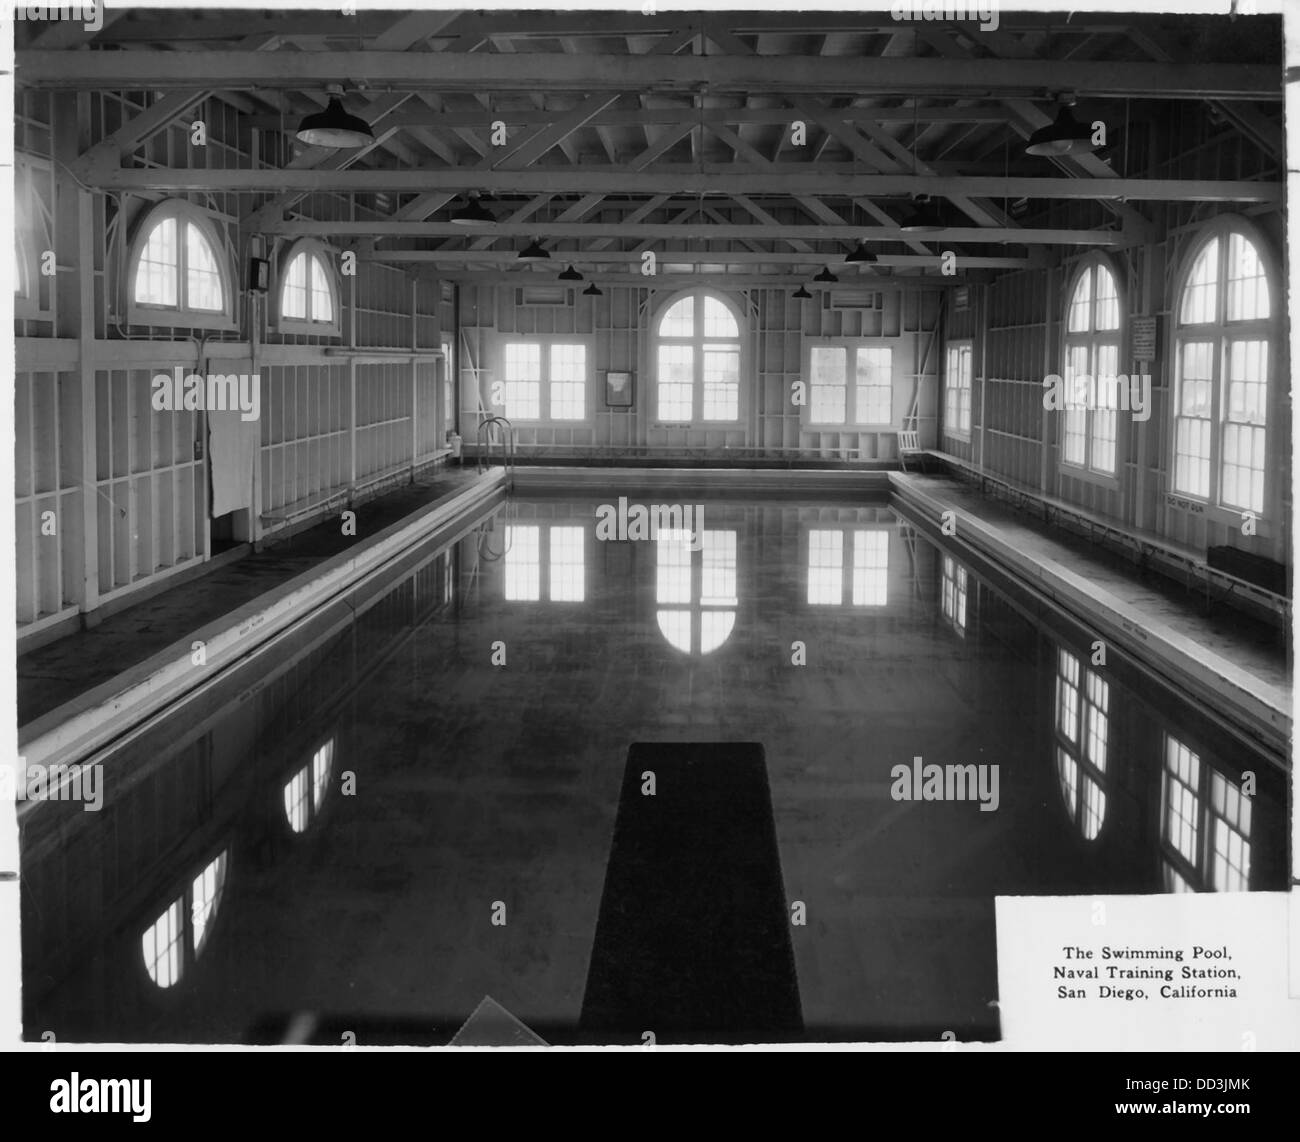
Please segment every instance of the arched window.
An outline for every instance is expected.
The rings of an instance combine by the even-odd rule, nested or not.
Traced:
[[[1128,389],[1120,393],[1121,305],[1114,271],[1100,254],[1086,259],[1077,273],[1068,301],[1064,345],[1064,379],[1066,388],[1061,457],[1063,465],[1113,478],[1117,470],[1118,408],[1130,408]]]
[[[219,911],[227,876],[228,850],[224,849],[194,877],[187,890],[174,899],[141,936],[141,949],[145,968],[152,982],[163,990],[180,983],[188,965],[194,962],[207,946]]]
[[[337,287],[329,251],[318,242],[306,239],[292,244],[282,261],[277,328],[282,332],[337,336],[341,333],[340,310]]]
[[[128,259],[128,321],[133,324],[228,328],[235,326],[233,281],[225,248],[213,218],[198,209],[181,201],[167,201],[151,209],[137,228]]]
[[[657,376],[656,419],[662,423],[683,423],[695,421],[737,422],[740,418],[739,398],[741,357],[740,326],[737,314],[719,295],[698,289],[673,301],[661,314],[656,327]]]
[[[1215,223],[1192,251],[1175,302],[1172,489],[1176,494],[1203,501],[1235,513],[1264,511],[1270,397],[1279,345],[1271,265],[1266,261],[1261,241],[1247,222],[1224,218]]]

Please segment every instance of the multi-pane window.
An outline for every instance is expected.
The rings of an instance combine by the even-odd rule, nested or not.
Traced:
[[[847,596],[853,606],[883,606],[888,603],[889,533],[884,529],[830,529],[819,528],[808,531],[808,575],[807,598],[810,605],[844,605]]]
[[[302,834],[319,814],[329,789],[329,780],[333,767],[334,741],[332,737],[315,751],[310,762],[294,773],[283,789],[284,812],[291,831]]]
[[[152,981],[160,988],[169,988],[179,981],[183,969],[184,903],[183,897],[173,901],[142,936],[142,953],[146,969]]]
[[[969,437],[971,429],[972,349],[971,342],[955,342],[948,345],[944,389],[944,430],[946,434],[961,437]]]
[[[1252,809],[1250,797],[1222,771],[1207,763],[1186,744],[1166,732],[1162,790],[1161,831],[1165,885],[1168,891],[1245,891],[1249,889]]]
[[[677,300],[662,314],[657,327],[656,420],[665,423],[684,423],[694,421],[735,421],[739,420],[740,366],[740,330],[736,317],[722,299],[702,289]]]
[[[1216,233],[1197,250],[1178,301],[1174,357],[1175,361],[1172,491],[1240,512],[1262,513],[1264,506],[1269,393],[1277,341],[1268,275],[1257,245],[1239,229],[1229,228]]]
[[[1101,830],[1106,810],[1105,780],[1109,731],[1109,685],[1097,674],[1082,667],[1078,657],[1058,647],[1055,714],[1056,757],[1058,778],[1067,813],[1087,841],[1095,839]]]
[[[295,244],[284,263],[280,303],[281,329],[319,333],[337,331],[339,324],[334,285],[324,248],[309,242]]]
[[[502,361],[504,388],[504,415],[511,420],[583,421],[586,417],[587,364],[587,346],[580,342],[508,341],[503,347]]]
[[[140,322],[174,321],[186,317],[188,323],[212,325],[230,319],[233,307],[233,293],[224,254],[220,250],[215,227],[201,212],[187,204],[173,201],[160,204],[148,214],[134,243],[131,266],[129,304],[131,319]]]
[[[219,909],[226,881],[229,856],[228,850],[223,850],[190,880],[187,890],[172,900],[141,936],[141,953],[147,974],[156,986],[163,989],[175,986],[185,974],[186,967],[200,955],[209,941]]]
[[[965,638],[967,617],[968,577],[967,569],[948,555],[944,555],[942,559],[941,590],[941,606],[944,617],[951,623],[958,634]]]
[[[809,397],[807,423],[815,425],[878,425],[892,423],[892,349],[889,345],[813,344],[809,348],[808,369]]]
[[[507,601],[530,602],[540,601],[543,596],[543,573],[546,573],[546,597],[553,602],[583,602],[585,598],[585,528],[581,526],[549,526],[529,525],[510,525],[506,530],[504,558],[504,596]]]
[[[737,604],[737,532],[729,529],[700,530],[695,537],[689,530],[663,528],[658,531],[655,544],[656,560],[656,620],[661,632],[670,645],[686,653],[708,654],[722,645],[734,629]]]
[[[1086,262],[1077,277],[1068,305],[1064,349],[1065,367],[1064,376],[1066,399],[1063,411],[1062,463],[1110,477],[1117,472],[1117,452],[1119,393],[1120,302],[1114,275],[1102,260],[1094,258]]]

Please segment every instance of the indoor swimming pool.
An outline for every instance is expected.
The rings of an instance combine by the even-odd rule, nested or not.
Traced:
[[[607,495],[498,496],[476,519],[404,553],[385,571],[103,755],[103,807],[93,814],[68,801],[33,805],[22,820],[24,1035],[31,1040],[190,1042],[448,1043],[487,995],[548,1043],[669,1041],[998,1039],[994,896],[1283,889],[1286,883],[1286,776],[1280,764],[1112,645],[1099,663],[1092,633],[895,503],[691,497],[674,516],[652,489],[612,489]],[[991,777],[997,796],[929,797],[895,771],[917,764]],[[631,526],[636,505],[647,507],[644,532]]]

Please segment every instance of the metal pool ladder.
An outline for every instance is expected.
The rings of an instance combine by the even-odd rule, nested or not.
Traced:
[[[501,439],[506,488],[511,487],[515,450],[515,431],[510,421],[502,415],[491,415],[479,423],[476,444],[476,471],[481,474],[485,465],[485,453],[483,445],[484,430],[488,428],[486,456],[486,467],[491,468],[491,452],[494,435]]]

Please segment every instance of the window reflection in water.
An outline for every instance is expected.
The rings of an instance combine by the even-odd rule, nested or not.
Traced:
[[[1165,733],[1162,785],[1161,832],[1165,888],[1169,891],[1245,891],[1249,890],[1252,810],[1250,798],[1226,776],[1172,734]]]
[[[328,783],[332,769],[334,742],[331,738],[316,751],[310,763],[297,771],[285,786],[283,791],[284,809],[287,820],[294,834],[304,832],[323,804],[329,787]]]
[[[223,850],[192,879],[186,892],[174,899],[141,936],[141,949],[145,968],[152,982],[162,990],[177,984],[184,975],[187,964],[197,959],[209,942],[219,910],[225,886],[228,866],[228,850]]]
[[[539,601],[542,597],[542,567],[547,569],[547,597],[554,602],[582,602],[585,598],[585,552],[586,528],[582,526],[552,526],[544,530],[539,525],[509,525],[506,530],[504,596],[507,601]]]
[[[1105,779],[1109,728],[1109,685],[1096,673],[1082,668],[1079,659],[1064,649],[1058,649],[1055,718],[1057,773],[1067,812],[1086,840],[1096,839],[1104,822],[1106,809]]]
[[[692,532],[682,529],[662,529],[655,540],[657,621],[661,632],[671,645],[685,653],[708,654],[722,645],[734,630],[737,604],[737,532],[733,530],[705,530],[700,533],[700,551],[691,551]]]
[[[809,605],[841,605],[845,602],[846,570],[852,572],[848,579],[850,600],[853,606],[886,606],[888,601],[889,531],[883,529],[812,529],[808,533],[808,574],[807,597]],[[850,561],[846,568],[846,550]]]
[[[966,636],[968,575],[966,568],[957,563],[951,556],[944,555],[942,561],[942,580],[941,601],[942,613],[960,636]]]

